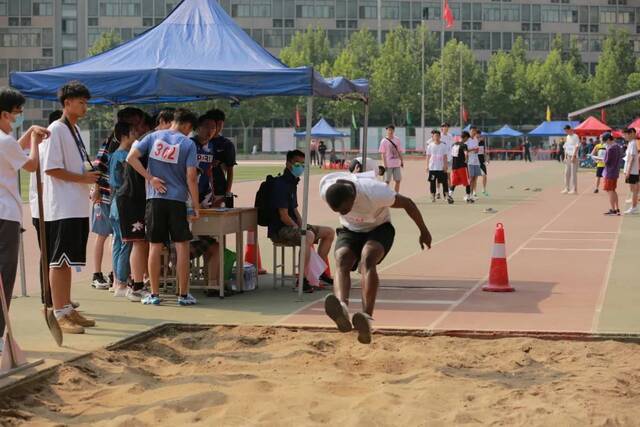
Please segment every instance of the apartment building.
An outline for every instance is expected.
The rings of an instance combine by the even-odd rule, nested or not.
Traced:
[[[455,38],[469,44],[481,62],[487,61],[493,51],[509,50],[517,37],[522,37],[531,57],[544,57],[549,50],[553,38],[560,35],[566,46],[575,38],[584,61],[593,72],[601,51],[604,38],[611,27],[626,28],[633,36],[635,53],[640,52],[640,0],[557,0],[535,1],[511,0],[449,2],[455,17],[455,26],[445,32],[445,41]],[[86,56],[89,49],[103,32],[115,31],[126,41],[160,22],[178,4],[179,0],[0,0],[0,85],[7,85],[9,72],[39,69],[76,61]],[[325,28],[332,47],[337,47],[344,43],[353,32],[365,27],[383,39],[389,30],[398,26],[414,28],[424,20],[439,40],[442,21],[441,1],[375,0],[220,0],[222,5],[241,27],[257,41],[275,54],[290,41],[296,31],[312,26]],[[30,100],[27,106],[26,124],[43,123],[55,104]]]

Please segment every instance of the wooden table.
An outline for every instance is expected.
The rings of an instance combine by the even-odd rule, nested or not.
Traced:
[[[224,208],[214,209],[204,209],[200,210],[200,218],[196,221],[192,223],[192,232],[194,236],[210,236],[216,238],[220,245],[219,256],[220,265],[219,270],[218,285],[220,298],[224,298],[224,251],[226,244],[226,234],[236,234],[236,281],[238,288],[242,293],[244,289],[243,235],[244,231],[254,231],[256,234],[255,244],[258,251],[257,226],[257,208],[244,208],[240,207],[228,209]]]

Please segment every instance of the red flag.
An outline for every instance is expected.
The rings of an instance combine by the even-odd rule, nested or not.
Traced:
[[[600,114],[601,112],[601,121],[606,124],[606,110],[603,108],[602,107]]]
[[[465,123],[468,122],[469,119],[468,112],[464,106],[463,104],[463,108],[462,112],[463,116],[463,120]]]
[[[295,113],[295,119],[296,127],[299,128],[301,127],[301,123],[300,114],[298,107],[299,106],[296,106]]]
[[[443,17],[446,22],[446,28],[451,28],[454,24],[454,17],[452,11],[449,6],[447,0],[444,0],[444,10]]]

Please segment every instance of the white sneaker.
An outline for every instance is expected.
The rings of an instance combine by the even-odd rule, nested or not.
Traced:
[[[640,209],[636,206],[635,208],[633,207],[630,208],[625,211],[624,212],[625,215],[631,215],[638,214],[640,211]]]
[[[196,305],[197,301],[190,293],[185,297],[178,297],[178,304],[181,306]]]
[[[134,302],[141,302],[143,298],[150,294],[150,293],[143,289],[136,291],[128,287],[126,296],[129,301]]]
[[[568,194],[570,195],[574,195],[578,194],[577,191],[573,190],[571,191],[569,191]]]
[[[127,297],[129,289],[128,287],[122,287],[116,286],[113,293],[114,293],[114,297]]]
[[[569,193],[569,190],[567,189],[563,189],[561,192],[561,194],[565,194]]]

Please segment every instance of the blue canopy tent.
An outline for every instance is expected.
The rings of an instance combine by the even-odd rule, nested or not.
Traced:
[[[339,138],[348,137],[349,134],[341,132],[337,130],[333,127],[322,117],[313,127],[311,130],[311,136],[321,138]],[[296,132],[293,134],[297,137],[305,137],[307,132]]]
[[[529,136],[542,137],[561,136],[565,136],[564,127],[569,124],[571,127],[575,127],[581,122],[575,121],[544,121],[537,127],[527,134]]]
[[[78,80],[87,86],[92,94],[92,104],[132,104],[194,101],[220,97],[234,99],[262,96],[307,96],[306,167],[304,180],[303,223],[302,230],[306,229],[308,208],[309,168],[309,147],[314,96],[338,99],[351,97],[363,101],[365,108],[365,133],[367,128],[369,105],[368,101],[369,89],[367,80],[349,80],[339,77],[326,80],[311,67],[289,68],[263,48],[241,29],[215,0],[184,0],[160,24],[135,38],[101,54],[67,65],[37,71],[10,73],[10,85],[19,90],[29,98],[55,100],[57,89],[70,80]],[[301,249],[304,261],[305,237],[303,233]],[[305,268],[302,264],[299,279],[302,284]],[[362,149],[366,150],[366,136]]]
[[[523,135],[523,133],[513,129],[507,125],[504,125],[503,127],[493,132],[488,133],[488,136],[493,137],[518,137]]]

